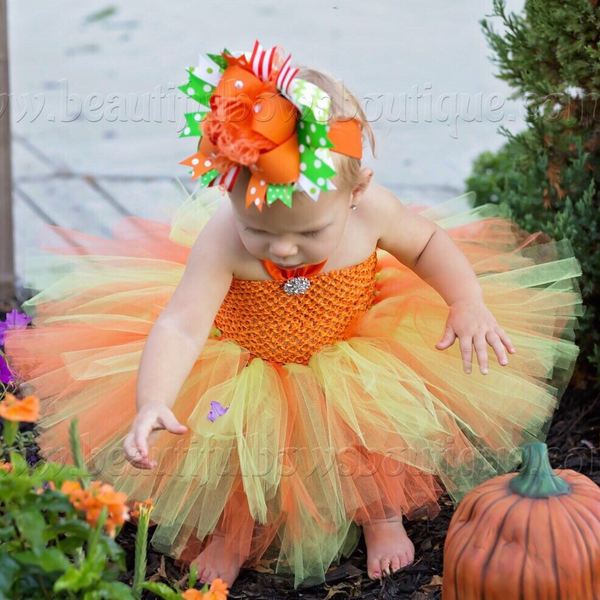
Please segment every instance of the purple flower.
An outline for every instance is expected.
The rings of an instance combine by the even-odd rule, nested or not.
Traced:
[[[4,345],[6,331],[10,329],[25,329],[31,321],[33,317],[30,317],[25,314],[21,313],[16,309],[6,314],[6,319],[4,322],[0,322],[0,345]]]
[[[213,422],[218,418],[226,413],[229,407],[223,407],[220,402],[216,401],[211,401],[211,408],[207,417],[207,419]]]
[[[0,382],[6,384],[10,383],[14,381],[14,377],[8,366],[7,362],[2,354],[0,354]]]

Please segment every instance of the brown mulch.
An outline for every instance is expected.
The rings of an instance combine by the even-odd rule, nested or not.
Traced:
[[[415,547],[415,562],[382,580],[370,581],[366,571],[366,550],[363,538],[350,558],[338,566],[331,566],[324,584],[310,587],[302,586],[295,590],[290,579],[274,574],[274,564],[264,559],[258,569],[243,569],[229,593],[230,599],[340,600],[350,598],[369,600],[437,600],[441,599],[444,539],[453,513],[453,504],[446,495],[441,500],[442,511],[436,519],[430,520],[425,516],[418,520],[405,522],[406,530]],[[600,453],[599,449],[600,397],[597,390],[568,388],[555,415],[547,441],[552,468],[572,469],[587,476],[600,486]],[[171,584],[178,581],[182,587],[186,587],[187,573],[175,565],[172,559],[158,553],[149,545],[147,579]],[[136,526],[127,522],[116,539],[126,551],[128,571],[120,579],[125,582],[132,581]],[[36,461],[37,447],[28,450],[28,461]],[[0,303],[0,318],[4,319],[3,311],[12,309]],[[31,430],[31,425],[23,423],[22,430]],[[149,593],[144,598],[152,600],[157,597]],[[151,527],[149,540],[153,531]]]

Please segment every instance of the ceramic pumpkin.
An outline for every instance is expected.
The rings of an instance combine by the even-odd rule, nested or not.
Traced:
[[[472,490],[459,505],[451,521],[444,548],[443,600],[532,600],[540,598],[547,600],[600,600],[600,488],[588,478],[572,470],[552,470],[548,457],[547,446],[543,442],[523,446],[523,465],[519,473],[511,473],[491,479]]]

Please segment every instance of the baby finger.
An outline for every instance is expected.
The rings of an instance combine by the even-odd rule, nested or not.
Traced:
[[[148,439],[152,430],[152,424],[148,421],[143,421],[138,427],[134,437],[136,446],[145,458],[148,454]]]
[[[472,369],[472,339],[470,335],[466,337],[460,338],[460,348],[461,354],[463,361],[463,366],[465,373],[470,374]]]
[[[511,354],[516,352],[513,344],[509,337],[504,330],[499,326],[496,330],[497,335],[499,336],[502,342]]]
[[[474,344],[481,373],[486,375],[488,372],[488,362],[487,343],[484,335],[478,334],[474,339]]]
[[[129,434],[125,440],[123,446],[124,451],[127,459],[133,466],[139,467],[143,464],[145,460],[138,448],[135,446],[132,434]]]
[[[502,343],[500,338],[495,332],[491,331],[487,333],[486,338],[487,341],[493,349],[495,353],[500,364],[504,366],[508,363],[505,348]]]

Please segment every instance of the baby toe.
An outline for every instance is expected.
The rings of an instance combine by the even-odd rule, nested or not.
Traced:
[[[206,581],[209,585],[212,583],[215,578],[219,577],[219,574],[217,570],[213,569],[211,569],[208,574]]]
[[[198,570],[198,581],[201,585],[202,584],[206,583],[206,579],[209,570],[207,568],[203,568]]]
[[[389,558],[382,558],[380,561],[381,571],[383,573],[387,573],[389,576],[390,572],[390,566],[391,562]]]
[[[379,558],[368,558],[367,563],[367,570],[369,578],[373,580],[381,578],[381,566]]]

